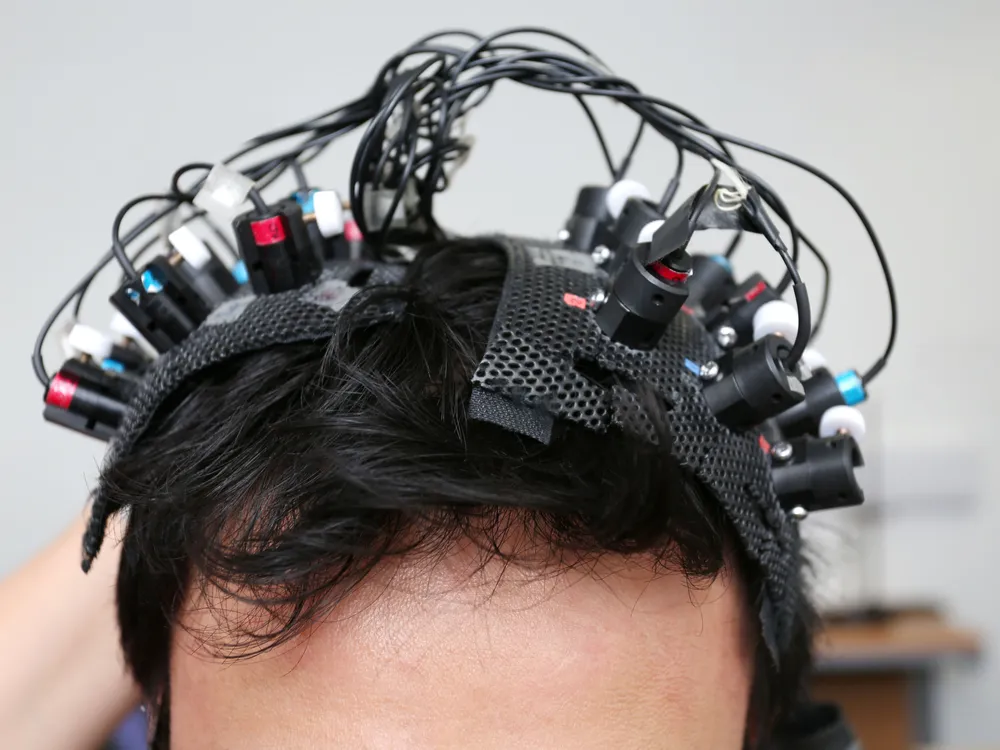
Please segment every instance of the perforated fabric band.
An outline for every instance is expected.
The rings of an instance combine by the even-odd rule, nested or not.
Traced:
[[[686,313],[678,316],[654,351],[637,351],[609,341],[599,330],[585,301],[601,287],[600,275],[589,255],[534,241],[498,237],[510,262],[490,341],[474,377],[470,415],[546,443],[552,439],[554,420],[565,420],[601,433],[617,427],[652,441],[656,433],[634,394],[621,384],[649,383],[670,407],[674,456],[720,500],[748,557],[760,565],[766,584],[760,613],[763,635],[773,654],[786,648],[799,603],[795,600],[800,565],[797,531],[780,507],[771,483],[769,462],[759,445],[757,433],[735,434],[716,421],[701,394],[701,382],[688,366],[715,359],[721,352],[703,327]],[[259,297],[241,296],[222,304],[198,330],[150,366],[105,460],[108,467],[131,451],[165,401],[200,372],[238,356],[278,345],[327,339],[335,333],[340,311],[359,289],[349,282],[370,285],[399,283],[405,267],[364,263],[346,263],[329,266],[316,284],[296,291]],[[84,542],[85,561],[92,559],[100,548],[108,515],[112,512],[99,485]],[[371,307],[365,311],[373,323],[396,316],[396,309]]]
[[[789,641],[798,603],[795,599],[800,568],[798,531],[780,507],[771,482],[770,460],[761,447],[758,432],[734,433],[716,420],[702,395],[702,381],[693,371],[697,365],[717,359],[722,352],[700,323],[688,314],[679,314],[654,350],[639,351],[611,342],[600,330],[586,302],[603,286],[600,274],[586,254],[534,241],[499,237],[508,255],[508,274],[489,343],[473,380],[476,389],[490,394],[489,412],[473,407],[472,416],[547,442],[534,433],[538,421],[525,415],[546,415],[604,433],[613,425],[647,440],[655,439],[653,427],[634,393],[620,383],[649,384],[669,406],[674,456],[718,497],[738,534],[748,556],[760,565],[765,575],[767,601],[762,603],[761,621],[771,649],[783,650]],[[498,408],[498,398],[507,401],[506,409]]]
[[[160,406],[189,379],[209,368],[243,354],[264,350],[271,346],[329,339],[335,332],[340,311],[360,289],[349,282],[362,276],[366,285],[399,283],[405,267],[362,263],[339,263],[326,268],[315,284],[298,290],[263,296],[248,294],[234,298],[220,305],[201,326],[180,344],[158,358],[146,373],[141,386],[132,399],[122,424],[105,457],[105,466],[109,467],[129,453],[148,427]],[[107,517],[118,508],[108,508],[100,484],[94,494],[93,508],[84,540],[84,564],[86,568],[102,546]],[[374,323],[396,315],[394,310],[373,306],[364,310]]]

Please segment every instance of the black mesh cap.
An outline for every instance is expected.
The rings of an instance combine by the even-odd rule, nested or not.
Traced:
[[[329,339],[335,332],[340,312],[363,286],[398,283],[404,271],[404,267],[368,263],[342,262],[329,265],[314,284],[297,290],[269,295],[241,294],[219,305],[199,328],[182,342],[155,360],[129,403],[128,410],[104,460],[106,469],[131,451],[148,427],[159,408],[182,385],[205,370],[235,357],[279,345]],[[100,482],[94,493],[94,501],[83,543],[83,568],[87,571],[102,546],[107,520],[119,508],[108,503],[103,486]],[[394,317],[396,310],[372,305],[363,311],[373,323]]]
[[[764,571],[765,589],[760,612],[763,636],[774,656],[790,642],[798,605],[800,564],[798,531],[780,507],[771,482],[770,463],[756,432],[735,433],[714,418],[702,394],[696,367],[722,354],[700,323],[686,313],[677,316],[655,350],[637,351],[609,341],[600,331],[585,301],[602,286],[601,276],[588,255],[537,241],[496,237],[508,256],[508,271],[490,340],[474,377],[470,416],[549,443],[555,419],[565,420],[601,433],[614,426],[653,441],[655,432],[630,385],[648,385],[669,405],[674,456],[717,497],[737,532],[744,551]],[[402,266],[342,262],[329,266],[313,286],[274,295],[236,297],[219,306],[201,327],[151,365],[105,458],[107,467],[129,453],[146,430],[160,406],[186,382],[208,368],[231,358],[277,345],[328,339],[335,333],[339,312],[359,290],[352,282],[374,285],[399,282]],[[84,568],[100,550],[107,518],[114,512],[99,484],[84,541]],[[373,323],[397,315],[395,307],[365,308]]]
[[[649,385],[669,408],[674,457],[717,497],[731,521],[748,556],[762,568],[767,592],[760,612],[764,634],[772,653],[788,646],[799,603],[801,564],[797,527],[781,508],[771,481],[770,460],[757,431],[733,432],[716,419],[702,394],[699,366],[716,359],[723,353],[699,321],[685,312],[676,317],[654,350],[637,350],[612,342],[601,332],[587,303],[605,281],[588,254],[533,240],[498,238],[508,255],[508,274],[489,343],[473,379],[475,388],[470,410],[473,417],[548,442],[553,418],[566,420],[603,433],[613,425],[648,440],[655,440],[654,430],[631,386]]]

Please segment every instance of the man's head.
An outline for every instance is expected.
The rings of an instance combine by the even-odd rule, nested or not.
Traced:
[[[761,738],[794,698],[807,663],[809,612],[802,611],[790,646],[775,665],[760,640],[758,615],[763,575],[744,553],[718,501],[670,455],[669,413],[658,399],[639,394],[658,433],[657,446],[615,431],[602,435],[560,422],[548,447],[467,417],[470,383],[491,332],[506,270],[505,254],[487,243],[457,243],[422,251],[401,285],[367,290],[345,310],[332,341],[281,346],[215,366],[174,394],[132,451],[108,468],[103,478],[108,500],[131,508],[119,582],[119,614],[126,657],[150,700],[159,707],[159,735],[170,732],[176,747],[632,747],[739,748],[745,738]],[[402,304],[402,314],[375,325],[362,313],[367,305]]]

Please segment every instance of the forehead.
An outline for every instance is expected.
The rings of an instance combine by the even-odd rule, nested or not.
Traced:
[[[286,648],[246,660],[227,663],[214,657],[197,635],[228,628],[248,615],[237,602],[215,600],[212,607],[192,593],[183,612],[186,628],[176,631],[171,662],[171,735],[176,747],[238,746],[243,748],[328,746],[333,747],[509,747],[518,744],[543,747],[656,746],[663,736],[692,737],[687,747],[739,747],[751,675],[751,647],[740,584],[727,575],[698,590],[680,576],[650,574],[649,565],[612,557],[588,572],[570,570],[542,577],[507,569],[498,561],[472,573],[476,561],[462,549],[433,565],[413,565],[379,570],[330,616]],[[717,734],[707,740],[697,734],[710,729]],[[718,705],[734,707],[720,718]]]

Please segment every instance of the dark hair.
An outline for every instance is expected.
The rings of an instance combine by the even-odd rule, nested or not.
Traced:
[[[590,562],[607,553],[646,554],[658,570],[685,573],[693,583],[712,581],[732,560],[747,589],[749,618],[755,622],[763,587],[759,570],[731,542],[736,538],[719,503],[670,456],[668,415],[660,399],[642,396],[660,438],[658,447],[617,432],[604,435],[559,423],[549,446],[467,418],[471,378],[486,346],[507,268],[503,252],[487,241],[463,241],[421,250],[399,286],[366,288],[343,310],[337,335],[327,342],[283,346],[235,359],[201,374],[165,405],[133,451],[106,469],[102,478],[109,501],[131,508],[118,581],[118,610],[125,658],[149,701],[159,707],[159,739],[167,742],[170,634],[192,581],[219,587],[270,613],[267,630],[247,626],[204,636],[230,659],[275,647],[336,606],[340,597],[389,556],[444,554],[461,537],[479,544],[485,560],[498,555],[543,571]],[[795,699],[809,661],[810,612],[802,611],[792,648],[775,664],[760,644],[754,705],[762,737]],[[370,325],[358,311],[385,302],[403,308],[393,321]],[[530,537],[532,548],[509,550],[505,540]]]

